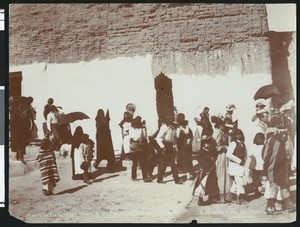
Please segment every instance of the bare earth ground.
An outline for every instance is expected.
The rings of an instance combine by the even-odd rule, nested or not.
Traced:
[[[296,210],[284,211],[282,215],[268,216],[264,214],[266,199],[262,197],[251,201],[249,204],[239,206],[235,204],[213,204],[209,206],[198,206],[195,199],[188,210],[184,207],[192,199],[192,181],[187,181],[182,185],[175,185],[171,174],[165,177],[166,184],[157,184],[155,180],[151,183],[144,183],[141,179],[137,182],[132,182],[130,178],[131,161],[123,161],[123,168],[119,167],[114,173],[106,173],[104,167],[97,171],[92,185],[86,185],[80,180],[72,181],[71,176],[71,163],[70,158],[57,158],[58,171],[61,179],[54,191],[55,195],[47,197],[42,194],[41,176],[35,159],[38,152],[38,147],[29,145],[25,159],[29,162],[26,168],[14,159],[14,153],[10,152],[9,206],[9,214],[27,223],[190,223],[193,219],[200,223],[239,223],[243,222],[268,223],[288,223],[296,220]],[[291,190],[295,199],[296,180],[293,176]],[[107,164],[103,161],[100,165],[103,167]]]

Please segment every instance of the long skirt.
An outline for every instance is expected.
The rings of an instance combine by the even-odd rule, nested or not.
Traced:
[[[229,163],[225,153],[222,153],[218,155],[218,156],[215,163],[216,163],[216,174],[218,181],[219,193],[222,194],[227,194],[230,190],[232,182],[230,177],[228,173],[228,169]]]
[[[83,162],[82,153],[80,150],[81,149],[75,148],[74,151],[74,171],[75,175],[79,174],[83,174],[84,172],[80,167],[80,166],[82,163]]]

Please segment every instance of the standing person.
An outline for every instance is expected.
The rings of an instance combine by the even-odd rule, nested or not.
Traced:
[[[142,125],[141,118],[138,116],[132,120],[131,126],[129,130],[129,134],[130,144],[132,164],[131,174],[131,178],[133,181],[137,181],[137,169],[139,163],[141,169],[144,182],[150,182],[150,180],[147,175],[147,171],[145,167],[145,160],[147,145],[147,136],[145,130],[142,129]]]
[[[173,125],[174,120],[172,116],[167,116],[164,124],[162,124],[159,130],[158,134],[156,138],[156,141],[160,148],[159,154],[158,169],[158,174],[157,183],[164,183],[163,178],[167,165],[170,164],[172,173],[176,184],[183,184],[183,183],[180,178],[179,178],[177,169],[175,163],[176,154],[173,147],[174,146],[176,145],[176,130]]]
[[[206,106],[200,114],[200,117],[195,117],[194,119],[195,121],[197,126],[195,131],[192,143],[192,151],[197,152],[201,149],[202,145],[201,144],[201,137],[205,135],[210,137],[213,133],[213,130],[212,125],[209,118],[209,108],[207,107]]]
[[[75,162],[75,157],[74,155],[76,150],[76,154],[78,149],[81,142],[81,137],[84,133],[83,134],[83,130],[81,126],[77,126],[73,135],[72,138],[71,154],[70,155],[72,167],[72,179],[75,180],[79,178],[80,178],[78,174],[76,174],[78,167],[76,169]]]
[[[216,174],[218,181],[219,195],[220,203],[225,203],[226,201],[226,196],[229,192],[231,187],[231,180],[228,171],[229,165],[229,161],[226,155],[229,143],[229,132],[228,128],[225,127],[224,122],[222,119],[218,119],[215,125],[215,130],[213,134],[213,139],[214,139],[216,143],[216,147],[218,154],[215,162],[216,166]]]
[[[156,141],[156,138],[159,132],[159,130],[157,130],[154,134],[148,137],[149,141],[148,145],[149,147],[149,154],[147,157],[147,162],[146,160],[147,166],[147,172],[148,176],[152,178],[154,177],[153,174],[154,169],[158,164],[158,154],[160,150],[160,148]]]
[[[243,177],[245,173],[245,169],[244,167],[246,159],[246,148],[244,142],[244,136],[243,132],[239,129],[237,129],[232,136],[232,141],[229,145],[226,155],[229,160],[229,167],[228,171],[229,175],[233,177],[232,187],[231,185],[229,200],[231,200],[233,196],[233,194],[237,194],[237,199],[236,201],[238,205],[240,205],[246,202],[244,198],[245,191],[244,186],[244,182]]]
[[[217,153],[213,144],[213,142],[212,138],[206,135],[203,135],[201,141],[202,146],[200,150],[198,158],[199,168],[198,172],[193,191],[193,196],[199,185],[203,187],[204,189],[204,193],[202,193],[202,196],[199,196],[198,205],[210,204],[212,201],[212,197],[213,197],[218,194],[218,189],[217,180],[215,172],[215,160]],[[202,185],[204,177],[207,177],[206,184]],[[203,197],[204,195],[208,196],[208,199],[205,203]]]
[[[38,159],[40,169],[42,180],[43,190],[42,190],[44,195],[48,196],[53,195],[53,191],[56,185],[56,183],[60,181],[60,180],[57,169],[56,158],[53,150],[52,141],[48,138],[42,140],[41,145],[37,159]]]
[[[258,188],[263,184],[261,184],[263,173],[263,168],[264,162],[262,158],[262,151],[264,144],[265,138],[264,134],[260,132],[255,135],[253,142],[253,144],[249,150],[248,155],[249,156],[251,160],[249,164],[249,168],[251,171],[253,182],[256,197],[260,197],[261,195]]]
[[[121,155],[121,159],[124,160],[126,155],[130,153],[130,147],[129,130],[130,126],[131,128],[132,115],[128,112],[124,112],[123,119],[119,124],[120,128],[121,128],[122,136],[122,146]]]
[[[179,170],[184,172],[189,180],[192,179],[194,173],[192,161],[192,143],[193,135],[191,130],[188,125],[188,121],[185,120],[185,116],[182,112],[177,115],[177,120],[178,126],[176,134],[177,136],[177,146],[178,150],[177,154],[177,167]]]
[[[78,156],[79,158],[78,163],[80,163],[80,167],[83,171],[83,182],[87,184],[93,184],[91,183],[93,182],[89,181],[88,174],[93,156],[93,151],[92,144],[87,134],[83,134],[81,137],[81,142],[78,149],[79,150],[79,154]]]
[[[31,138],[29,139],[34,139],[38,138],[38,133],[37,135],[38,130],[36,125],[34,121],[36,120],[36,114],[37,114],[36,110],[32,105],[34,99],[32,98],[34,97],[29,96],[28,99],[28,105],[30,109],[30,118],[32,123]]]
[[[59,135],[58,130],[58,124],[59,114],[58,110],[56,106],[53,105],[50,107],[50,111],[47,116],[47,126],[48,132],[52,133],[54,135],[55,139],[55,150],[58,150],[61,144]]]
[[[226,111],[225,118],[228,117],[226,118],[230,118],[233,123],[237,121],[237,120],[234,115],[234,111],[236,108],[234,104],[230,104],[226,106]]]
[[[60,120],[65,114],[62,109],[62,107],[58,106],[57,105],[58,113],[58,123],[57,127],[60,140],[61,140],[61,144],[70,143],[71,143],[72,133],[71,135],[70,123],[68,123],[60,124]]]
[[[269,112],[267,108],[266,109],[266,105],[260,102],[256,104],[256,114],[253,118],[252,120],[254,123],[254,131],[252,137],[253,139],[256,134],[256,133],[261,132],[265,134],[268,127],[269,117]]]
[[[10,123],[11,137],[11,147],[13,152],[16,152],[16,159],[24,164],[27,164],[24,160],[24,156],[26,153],[26,147],[28,144],[31,136],[32,124],[32,114],[30,106],[30,102],[29,104],[27,97],[19,97],[18,99],[13,102],[12,106]]]
[[[47,116],[50,112],[51,106],[53,105],[54,101],[52,98],[49,98],[46,105],[44,107],[43,115],[45,119],[45,122],[43,124],[43,128],[44,136],[46,136],[48,132],[47,127]]]
[[[99,109],[97,113],[97,115],[95,119],[96,121],[96,135],[97,153],[97,157],[95,162],[94,165],[95,168],[98,168],[99,163],[104,159],[108,161],[107,165],[106,167],[110,170],[112,170],[114,166],[115,158],[112,142],[111,135],[109,127],[109,115],[107,111],[106,117],[103,110]]]
[[[276,214],[280,214],[282,210],[282,202],[285,201],[287,207],[290,195],[289,188],[289,174],[287,152],[285,146],[287,139],[288,133],[286,128],[277,125],[273,133],[269,133],[267,139],[266,143],[263,149],[262,156],[264,163],[264,171],[266,171],[267,177],[265,196],[267,200],[266,214],[271,215]],[[276,201],[279,205],[279,207],[275,206]]]
[[[47,116],[51,111],[51,106],[52,106],[54,102],[53,98],[49,98],[46,105],[44,106],[44,110],[43,115],[46,121],[47,121]]]
[[[203,128],[202,134],[201,137],[202,139],[202,136],[207,135],[205,136],[211,137],[213,133],[213,130],[212,125],[210,121],[209,114],[209,108],[207,107],[206,106],[201,114],[200,113],[201,119],[201,124]]]
[[[192,151],[195,152],[199,152],[199,151],[201,148],[201,137],[203,129],[201,122],[201,118],[199,117],[195,117],[194,119],[196,123],[197,126],[196,127],[193,138],[192,145]]]

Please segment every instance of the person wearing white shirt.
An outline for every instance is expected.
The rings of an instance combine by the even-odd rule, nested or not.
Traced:
[[[252,174],[253,183],[255,190],[255,195],[258,197],[260,197],[259,191],[258,189],[261,185],[262,176],[263,172],[263,168],[264,162],[262,156],[262,152],[264,144],[265,138],[264,134],[260,132],[261,133],[257,133],[254,138],[253,144],[249,150],[248,155],[251,159],[250,165],[249,167],[252,171],[251,170]]]
[[[57,131],[58,125],[58,110],[56,106],[52,105],[51,107],[50,105],[50,111],[47,116],[47,125],[48,133],[50,133],[54,135],[56,141],[55,144],[55,150],[59,150],[58,149],[60,145],[60,140],[58,130]]]
[[[147,134],[145,128],[142,127],[141,118],[138,116],[132,120],[131,125],[128,136],[130,141],[130,145],[132,164],[131,174],[131,178],[133,181],[137,181],[137,170],[138,164],[140,165],[144,182],[149,182],[153,180],[149,178],[148,179],[147,171],[145,167],[146,148],[147,144]]]
[[[178,171],[176,167],[175,162],[176,154],[173,147],[174,146],[176,145],[176,130],[173,126],[173,117],[171,116],[167,116],[165,124],[162,124],[156,137],[156,141],[160,148],[158,166],[158,172],[157,183],[164,183],[163,181],[163,177],[168,163],[170,164],[172,173],[176,184],[181,184],[183,183],[180,179],[178,175]]]
[[[131,126],[132,116],[129,112],[124,112],[123,119],[119,124],[120,127],[122,131],[122,146],[121,159],[124,160],[127,154],[128,155],[130,152],[130,143],[129,134],[129,130]]]
[[[240,205],[245,202],[244,201],[243,196],[245,193],[243,177],[245,173],[245,169],[244,167],[246,159],[246,148],[244,142],[244,136],[243,132],[239,129],[237,129],[234,133],[232,137],[232,141],[229,145],[226,155],[229,160],[229,166],[228,171],[229,175],[233,177],[233,180],[232,185],[230,191],[230,197],[232,197],[234,193],[235,194],[237,195],[237,204]],[[231,201],[231,198],[227,199]]]

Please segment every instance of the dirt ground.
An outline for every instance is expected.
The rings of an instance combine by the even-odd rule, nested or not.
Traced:
[[[71,162],[69,156],[65,159],[58,157],[57,162],[60,178],[53,196],[43,196],[42,191],[41,176],[35,158],[37,154],[38,147],[29,145],[25,159],[28,163],[27,167],[14,160],[14,153],[10,154],[9,204],[9,214],[27,223],[190,223],[193,219],[200,223],[245,223],[249,222],[262,223],[288,223],[296,220],[296,210],[284,211],[282,215],[268,216],[264,214],[267,199],[263,197],[253,200],[248,204],[239,206],[235,204],[214,204],[207,206],[198,206],[195,198],[188,210],[184,207],[192,198],[192,188],[193,182],[185,179],[184,175],[180,175],[185,182],[182,186],[175,184],[170,173],[164,179],[167,184],[157,184],[155,179],[152,183],[144,183],[141,178],[142,173],[138,172],[140,180],[136,182],[131,181],[130,177],[131,161],[123,161],[123,167],[119,166],[114,172],[109,173],[105,171],[105,160],[100,164],[101,168],[94,172],[93,184],[88,185],[79,180],[74,181],[71,177]],[[291,191],[295,201],[296,177],[291,177]],[[167,173],[170,170],[168,166]]]

